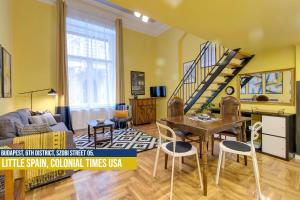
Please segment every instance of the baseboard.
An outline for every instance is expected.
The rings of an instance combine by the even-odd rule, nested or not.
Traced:
[[[296,160],[300,160],[300,155],[295,154],[295,158]]]

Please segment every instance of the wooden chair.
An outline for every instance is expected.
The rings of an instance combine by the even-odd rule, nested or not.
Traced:
[[[257,189],[257,194],[258,192],[259,199],[261,199],[261,192],[259,178],[259,172],[256,155],[255,148],[253,142],[255,140],[259,137],[259,133],[257,132],[262,128],[262,124],[261,122],[257,122],[252,126],[251,139],[251,145],[249,145],[245,143],[237,141],[229,141],[225,140],[221,142],[220,142],[219,146],[220,148],[218,164],[216,178],[216,184],[220,183],[219,182],[219,178],[221,166],[221,164],[223,169],[225,166],[225,152],[233,153],[239,155],[249,156],[252,157],[253,165]]]
[[[234,119],[241,117],[240,105],[240,101],[236,98],[231,96],[226,96],[221,99],[220,106],[220,116],[221,118]],[[219,138],[217,139],[221,141],[222,137],[222,135],[225,136],[225,140],[227,136],[231,137],[235,137],[237,141],[242,141],[242,130],[241,125],[237,125],[237,127],[236,128],[232,128],[225,131],[219,133]],[[212,141],[212,153],[213,151],[215,138],[213,138]],[[247,165],[247,159],[245,156],[244,162],[245,160],[245,165]],[[237,156],[237,162],[239,162],[239,156]]]
[[[155,123],[157,124],[159,135],[159,140],[156,155],[153,173],[153,177],[157,176],[156,175],[157,168],[160,150],[173,157],[172,162],[172,167],[171,184],[170,195],[170,199],[172,199],[173,187],[174,172],[175,158],[178,157],[179,159],[179,166],[181,170],[181,161],[182,157],[195,155],[196,157],[197,164],[200,184],[201,190],[203,187],[202,179],[201,175],[199,159],[197,151],[197,148],[193,146],[189,143],[182,141],[177,141],[175,132],[169,127],[160,123]],[[167,134],[163,134],[161,131],[161,128],[167,130],[169,134],[170,133],[171,133],[171,137]],[[167,140],[164,143],[163,140]]]
[[[167,113],[168,117],[184,117],[184,103],[182,99],[178,97],[174,97],[170,102],[168,105]],[[174,130],[175,134],[180,137],[182,141],[187,141],[192,142],[199,143],[200,155],[201,158],[202,144],[201,140],[199,136],[194,136],[189,132],[183,130],[175,129]],[[167,167],[168,160],[168,156],[166,153],[165,158],[165,170]],[[182,159],[182,163],[184,163],[184,159]]]

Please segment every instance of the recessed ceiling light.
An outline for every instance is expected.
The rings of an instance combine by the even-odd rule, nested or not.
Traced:
[[[136,17],[140,18],[141,17],[141,13],[136,11],[133,13]]]
[[[149,17],[144,15],[142,17],[142,21],[147,23],[149,21]]]

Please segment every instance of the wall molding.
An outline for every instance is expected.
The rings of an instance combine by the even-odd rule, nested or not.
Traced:
[[[300,160],[300,155],[295,154],[295,158],[296,160]]]

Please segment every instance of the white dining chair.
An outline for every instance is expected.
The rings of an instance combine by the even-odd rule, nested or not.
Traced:
[[[259,177],[259,172],[256,155],[255,148],[253,141],[257,139],[259,135],[258,131],[262,128],[262,124],[261,122],[257,122],[252,126],[251,133],[251,138],[250,145],[242,142],[236,141],[231,141],[225,140],[221,142],[220,142],[219,146],[220,148],[218,164],[216,178],[216,184],[220,183],[219,182],[219,178],[221,166],[221,164],[223,169],[225,166],[225,152],[242,155],[248,156],[252,157],[254,173],[256,182],[257,192],[259,199],[261,199],[261,193]]]
[[[153,173],[153,177],[157,176],[156,175],[157,168],[160,150],[173,157],[172,164],[171,186],[170,193],[170,199],[172,199],[173,190],[173,186],[174,168],[175,158],[178,157],[179,159],[179,165],[181,169],[181,161],[182,157],[194,155],[196,156],[196,160],[197,162],[200,185],[201,190],[203,187],[202,178],[200,168],[199,159],[197,151],[197,148],[191,145],[190,143],[182,141],[177,141],[175,132],[169,127],[160,123],[155,123],[157,124],[159,135],[158,145],[156,155]],[[171,133],[171,136],[166,136],[168,135],[161,133],[161,128],[165,129]]]

